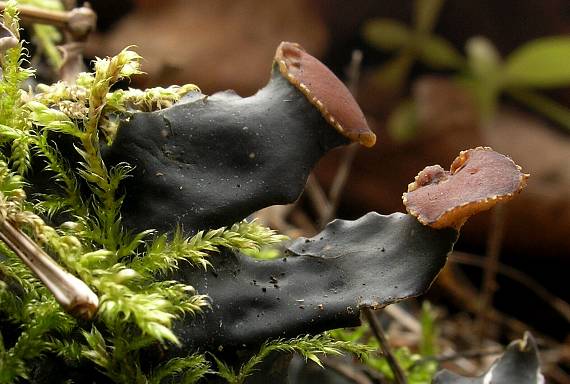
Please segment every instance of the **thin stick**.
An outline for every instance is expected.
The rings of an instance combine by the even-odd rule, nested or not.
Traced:
[[[475,315],[479,312],[479,307],[477,301],[477,292],[469,287],[461,284],[453,273],[448,273],[444,270],[440,275],[437,282],[444,288],[444,291],[450,295],[455,303],[464,310]],[[531,331],[534,336],[541,339],[548,345],[558,345],[558,342],[552,338],[535,329],[531,326],[523,322],[492,307],[490,307],[486,315],[489,322],[504,326],[517,335],[523,334],[526,331]]]
[[[318,232],[314,225],[313,221],[305,214],[303,210],[296,209],[291,212],[290,217],[290,221],[298,228],[302,229],[304,236],[312,236]]]
[[[29,268],[39,279],[54,296],[57,302],[63,307],[65,311],[74,316],[87,319],[91,319],[96,312],[99,304],[98,298],[92,290],[82,281],[67,272],[50,257],[33,241],[26,235],[15,227],[7,220],[0,221],[0,238]]]
[[[69,11],[70,10],[77,7],[77,1],[75,0],[62,0],[62,3],[64,7],[64,9]]]
[[[305,191],[310,199],[317,213],[318,217],[323,217],[329,209],[330,204],[326,195],[313,173],[311,173],[308,178],[305,188]]]
[[[436,356],[427,356],[413,362],[411,366],[413,367],[428,361],[444,362],[451,361],[459,359],[468,358],[477,358],[503,354],[504,350],[503,348],[495,348],[493,349],[481,349],[471,350]]]
[[[34,24],[47,24],[61,28],[65,32],[63,44],[58,47],[61,51],[61,63],[56,62],[54,67],[59,68],[60,79],[70,83],[74,82],[77,75],[85,69],[82,56],[86,41],[88,36],[96,27],[96,15],[87,2],[83,7],[74,7],[76,0],[63,0],[65,11],[57,11],[44,9],[32,6],[18,5],[18,11],[23,21]],[[7,3],[4,1],[0,1],[0,11],[5,10]],[[42,41],[38,41],[38,50],[44,49]],[[34,55],[35,59],[40,56]]]
[[[347,80],[346,84],[352,95],[356,97],[358,92],[358,84],[360,77],[361,68],[363,56],[362,50],[357,49],[352,51],[351,60],[347,72]]]
[[[406,311],[396,304],[387,306],[383,309],[385,313],[391,317],[400,324],[416,335],[420,335],[422,331],[422,327],[419,321],[412,315]]]
[[[361,368],[363,372],[374,381],[375,384],[391,384],[392,382],[393,381],[387,379],[385,375],[378,370],[369,366],[365,364],[361,364]]]
[[[487,314],[489,309],[492,305],[494,294],[497,288],[496,276],[498,270],[500,251],[504,234],[505,222],[505,209],[503,205],[497,205],[492,212],[492,218],[486,253],[484,272],[481,292],[479,296],[479,311],[477,317],[477,322],[478,326],[476,328],[479,335],[482,335],[486,327],[485,324],[488,318]]]
[[[321,362],[328,368],[329,368],[345,378],[357,384],[373,384],[373,382],[364,374],[357,369],[355,364],[347,364],[342,362],[337,359],[330,358],[325,356],[326,357],[320,357]]]
[[[570,323],[570,304],[550,292],[537,281],[530,276],[510,266],[498,262],[497,267],[497,272],[525,286],[540,298],[548,304]],[[478,256],[462,252],[454,251],[450,257],[450,261],[466,265],[475,266],[483,268],[485,265],[485,261]]]
[[[58,11],[45,9],[32,6],[24,5],[18,5],[17,8],[22,19],[29,22],[34,23],[50,24],[54,26],[65,27],[69,19],[69,14],[65,11]],[[0,1],[0,11],[4,11],[8,3],[4,1]]]
[[[339,205],[341,196],[349,176],[352,165],[360,146],[358,143],[351,143],[345,150],[340,164],[333,180],[329,194],[329,203],[325,211],[319,220],[321,227],[334,218]]]
[[[290,214],[294,207],[294,204],[289,204],[287,205],[273,205],[262,209],[258,211],[254,214],[254,217],[260,220],[265,225],[277,230],[282,233],[287,233],[295,228],[285,220]]]
[[[22,5],[18,5],[17,8],[21,18],[26,22],[42,24],[47,24],[62,28],[67,30],[77,37],[82,37],[86,35],[95,28],[96,20],[96,15],[86,2],[87,5],[67,11],[57,11],[44,9],[32,6]],[[7,5],[6,1],[0,1],[0,11],[4,11]]]
[[[363,312],[370,326],[373,333],[378,340],[382,351],[394,375],[395,381],[398,384],[407,384],[407,380],[402,368],[397,361],[391,349],[380,323],[376,317],[374,311],[370,308],[363,308]]]
[[[344,154],[330,189],[329,194],[329,204],[326,210],[319,220],[321,228],[334,217],[340,201],[341,196],[349,176],[352,165],[360,146],[358,143],[353,143],[344,150]],[[347,86],[356,99],[358,90],[358,84],[363,56],[362,51],[358,50],[353,50],[351,60],[347,73]]]
[[[560,366],[556,365],[551,365],[549,366],[544,368],[544,372],[552,381],[552,383],[567,384],[570,382],[570,375],[567,374]]]

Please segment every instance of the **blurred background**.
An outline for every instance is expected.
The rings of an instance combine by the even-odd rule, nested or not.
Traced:
[[[207,94],[231,88],[243,97],[253,94],[267,82],[275,49],[280,41],[296,41],[349,83],[379,140],[373,149],[344,148],[331,153],[318,166],[302,198],[293,206],[272,208],[259,214],[267,223],[294,236],[314,234],[326,219],[334,217],[352,219],[372,210],[385,214],[404,210],[400,197],[419,170],[434,163],[447,168],[461,150],[485,145],[512,157],[531,176],[527,190],[504,208],[479,215],[465,224],[456,251],[427,298],[432,302],[440,330],[438,342],[442,351],[492,347],[520,337],[524,329],[532,329],[544,351],[542,357],[548,379],[555,383],[569,383],[570,341],[569,332],[570,206],[570,2],[566,0],[416,0],[389,1],[367,0],[297,0],[279,1],[247,0],[130,0],[93,0],[91,4],[98,16],[97,31],[90,36],[85,50],[87,57],[112,55],[131,44],[144,58],[142,75],[129,85],[135,87],[195,83]],[[476,360],[459,357],[449,363],[457,370],[476,375],[497,356],[490,355]],[[414,337],[407,337],[400,314],[392,314],[391,341],[414,349]],[[413,315],[420,305],[412,303],[403,309]]]

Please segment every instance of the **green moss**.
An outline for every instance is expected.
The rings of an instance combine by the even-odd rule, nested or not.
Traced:
[[[29,377],[32,360],[37,367],[46,354],[56,354],[73,364],[86,360],[117,383],[161,383],[173,376],[185,383],[193,383],[211,371],[209,364],[202,353],[173,359],[157,367],[141,367],[140,352],[152,344],[173,345],[180,343],[172,330],[173,321],[187,315],[196,315],[209,305],[209,298],[186,283],[164,279],[184,261],[201,268],[208,268],[208,255],[226,248],[243,251],[255,256],[265,246],[279,242],[286,238],[254,222],[241,222],[230,227],[201,232],[187,239],[180,230],[169,240],[166,235],[157,235],[150,229],[140,233],[131,233],[122,226],[120,210],[123,198],[118,193],[121,181],[130,175],[131,168],[127,163],[108,167],[101,157],[101,139],[112,142],[117,129],[116,116],[134,110],[154,110],[170,106],[187,93],[198,90],[194,85],[143,90],[111,90],[115,83],[139,73],[140,56],[128,48],[111,58],[96,59],[93,73],[79,73],[75,84],[60,82],[49,85],[38,85],[34,91],[26,90],[24,83],[35,73],[27,66],[26,52],[21,44],[0,53],[2,76],[0,80],[0,133],[0,219],[10,221],[26,233],[68,271],[81,279],[98,295],[100,304],[95,318],[87,325],[64,312],[52,295],[28,269],[9,247],[0,242],[0,317],[20,330],[16,342],[5,342],[0,331],[0,383],[9,383]],[[361,353],[361,349],[325,336],[266,342],[259,353],[230,381],[239,383],[270,350],[297,351],[316,362],[319,353],[338,354],[342,350]],[[25,194],[26,178],[33,160],[34,166],[51,175],[54,187],[47,193]],[[54,134],[69,136],[82,160],[79,165],[69,163],[51,139]],[[19,37],[16,1],[10,1],[3,15],[3,24]],[[54,43],[46,28],[40,30],[44,45]],[[79,186],[83,182],[91,190],[91,197],[81,195]],[[218,361],[221,375],[230,368]],[[61,222],[64,216],[67,220],[58,226],[51,224]]]

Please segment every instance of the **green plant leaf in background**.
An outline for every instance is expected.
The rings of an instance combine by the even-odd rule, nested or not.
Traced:
[[[458,52],[452,44],[443,38],[438,36],[428,36],[419,38],[419,43],[417,47],[419,57],[422,62],[435,69],[456,69],[461,67],[464,65],[465,61],[461,54]]]
[[[439,15],[441,9],[444,3],[444,0],[416,0],[414,4],[414,24],[415,28],[418,32],[422,34],[426,34],[430,33],[433,29],[435,25]]]
[[[383,18],[370,20],[364,25],[363,36],[372,46],[385,51],[396,51],[396,56],[388,60],[375,71],[374,82],[381,87],[401,94],[405,87],[412,68],[416,60],[435,70],[455,70],[459,72],[459,81],[473,94],[479,105],[480,119],[482,123],[488,122],[495,114],[500,95],[505,92],[515,99],[565,128],[570,127],[570,109],[528,88],[550,88],[570,86],[570,37],[562,36],[554,36],[541,38],[528,42],[517,49],[504,60],[491,41],[481,36],[472,37],[466,43],[466,58],[448,41],[432,32],[445,0],[415,0],[413,11],[413,26],[409,26],[399,21]],[[388,122],[388,130],[396,141],[404,141],[413,137],[416,130],[414,114],[410,102],[403,102],[390,116]]]
[[[363,30],[364,38],[372,45],[382,50],[389,51],[398,51],[395,57],[389,60],[376,71],[375,81],[381,86],[391,90],[401,91],[404,87],[412,66],[417,59],[430,66],[439,69],[453,69],[461,67],[464,62],[461,56],[449,42],[432,33],[440,11],[445,0],[415,0],[414,5],[414,17],[413,28],[398,21],[384,18],[374,19],[366,23]]]
[[[374,46],[382,50],[390,51],[399,49],[407,45],[411,39],[412,33],[406,25],[396,20],[381,18],[368,21],[364,26],[363,31],[364,38]]]
[[[476,77],[481,78],[486,78],[494,74],[497,74],[500,70],[501,62],[501,58],[500,54],[490,40],[481,36],[476,36],[467,40],[465,49],[467,54],[469,67]]]
[[[501,90],[502,82],[502,57],[490,40],[481,36],[477,36],[469,39],[466,44],[467,59],[470,76],[463,84],[469,84],[468,88],[474,94],[479,106],[480,118],[482,122],[487,122],[493,117],[496,111],[498,98]]]
[[[515,50],[506,60],[504,71],[505,81],[507,85],[520,87],[535,87],[542,88],[561,87],[570,84],[570,37],[562,36],[556,36],[554,37],[547,37],[534,40]]]
[[[416,106],[413,100],[404,100],[390,115],[388,119],[387,126],[388,134],[389,132],[391,138],[398,142],[403,142],[411,139],[416,136],[417,128],[417,121]]]
[[[375,74],[374,79],[379,85],[384,86],[390,89],[398,90],[403,89],[414,61],[413,51],[406,49],[402,53],[388,61],[377,70]]]
[[[425,301],[422,303],[422,307],[420,319],[422,328],[422,335],[420,345],[420,354],[423,356],[435,356],[437,353],[437,345],[438,331],[436,323],[436,314],[434,310],[429,301]]]
[[[520,102],[526,105],[532,109],[538,112],[552,121],[569,130],[570,130],[570,109],[550,98],[529,90],[519,89],[506,89],[507,94],[515,100]]]

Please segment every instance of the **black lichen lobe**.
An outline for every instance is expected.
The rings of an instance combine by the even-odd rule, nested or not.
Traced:
[[[190,318],[177,324],[176,331],[185,345],[178,353],[198,349],[210,349],[218,345],[230,348],[254,347],[268,338],[291,337],[309,333],[314,334],[330,329],[359,325],[359,309],[363,306],[383,306],[425,292],[444,264],[458,234],[452,229],[436,230],[422,225],[410,215],[398,214],[383,216],[376,213],[370,213],[355,221],[335,220],[316,236],[310,239],[298,238],[287,248],[287,259],[258,260],[228,251],[210,258],[214,273],[188,267],[180,271],[175,278],[192,283],[198,292],[207,291],[213,302],[213,309],[194,319]],[[250,284],[255,280],[259,285]]]
[[[187,232],[229,225],[266,206],[292,202],[298,197],[314,164],[331,148],[347,143],[347,139],[334,130],[300,92],[276,71],[267,86],[251,97],[242,98],[231,92],[222,92],[209,97],[195,93],[172,107],[156,112],[134,114],[130,120],[122,125],[113,144],[105,153],[105,162],[110,165],[125,162],[135,166],[133,177],[126,180],[124,186],[128,192],[125,198],[123,216],[128,227],[137,230],[152,228],[167,232],[180,222]]]

